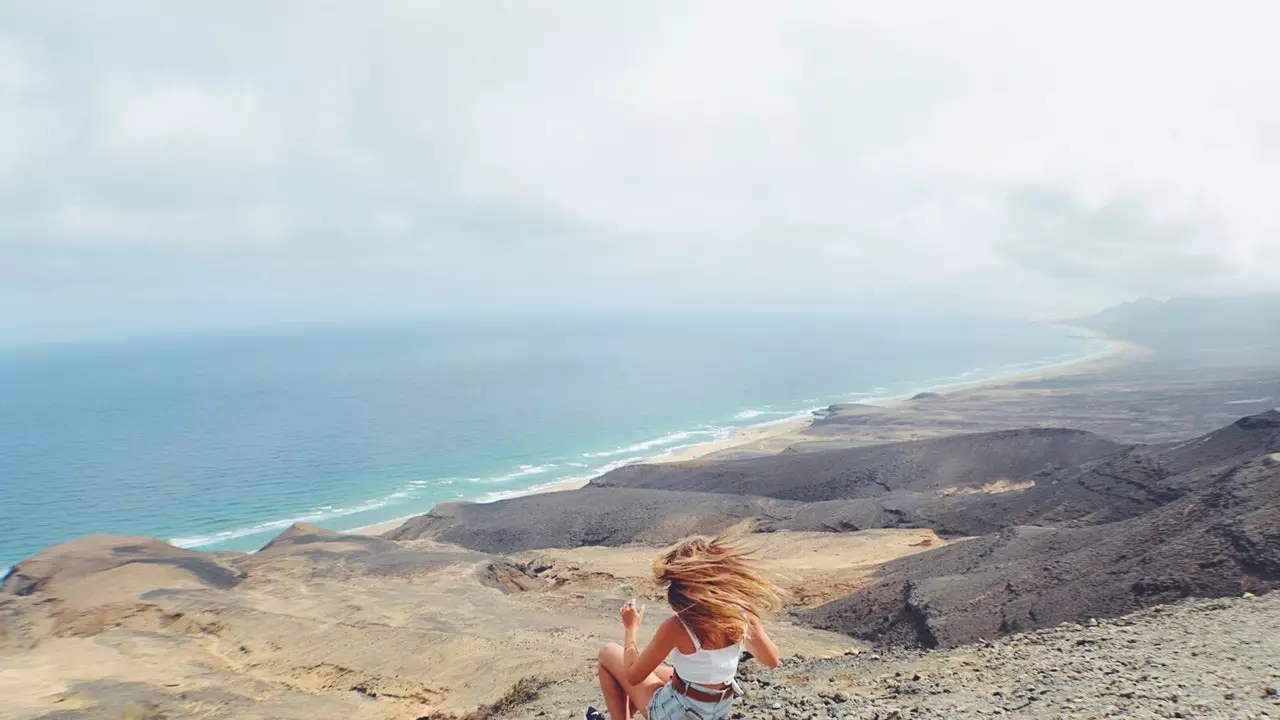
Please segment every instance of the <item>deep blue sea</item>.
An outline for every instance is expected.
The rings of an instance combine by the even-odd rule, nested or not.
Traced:
[[[351,327],[303,326],[0,349],[0,569],[50,544],[89,533],[145,534],[204,549],[255,549],[297,519],[346,530],[424,511],[444,499],[491,500],[569,478],[583,478],[678,447],[723,437],[737,428],[784,418],[837,402],[889,396],[1081,358],[1105,350],[1105,344],[1070,328],[1004,320],[927,317],[708,317],[479,320]]]

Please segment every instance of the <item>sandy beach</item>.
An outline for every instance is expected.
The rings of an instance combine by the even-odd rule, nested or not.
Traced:
[[[1107,349],[1093,355],[1033,368],[991,378],[959,382],[920,389],[920,393],[929,392],[943,394],[961,391],[1000,387],[1019,383],[1087,373],[1094,374],[1115,369],[1151,357],[1152,351],[1135,343],[1110,337],[1098,331],[1079,329],[1080,333],[1107,342]],[[862,404],[883,406],[897,406],[912,399],[913,395],[903,395]]]
[[[641,461],[635,464],[659,464],[690,461],[725,451],[749,448],[754,451],[767,452],[779,452],[789,444],[801,438],[800,433],[812,423],[812,417],[807,415],[740,429],[725,439],[691,445]],[[571,480],[539,486],[512,496],[537,495],[575,490],[590,484],[591,478]],[[399,527],[404,521],[421,513],[411,515],[347,531],[356,534],[379,535]]]
[[[636,464],[664,463],[690,461],[723,451],[748,447],[755,449],[777,446],[777,451],[799,438],[799,433],[809,426],[812,421],[812,417],[797,417],[760,426],[745,428],[722,440],[692,445],[642,461]],[[580,478],[536,487],[513,496],[546,494],[576,490],[584,487],[591,482],[591,478]],[[346,531],[355,534],[380,535],[398,527],[405,521],[422,513],[415,514]]]

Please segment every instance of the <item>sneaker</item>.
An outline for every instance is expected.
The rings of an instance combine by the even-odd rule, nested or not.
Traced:
[[[585,720],[606,720],[604,715],[599,710],[594,707],[588,707],[585,714]]]

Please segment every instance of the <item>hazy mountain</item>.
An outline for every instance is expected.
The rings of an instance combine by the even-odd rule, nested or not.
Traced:
[[[1176,297],[1168,300],[1142,299],[1115,306],[1091,316],[1071,320],[1072,324],[1105,332],[1110,336],[1144,345],[1170,360],[1234,364],[1263,362],[1278,363],[1280,356],[1280,295],[1254,295],[1233,297]]]

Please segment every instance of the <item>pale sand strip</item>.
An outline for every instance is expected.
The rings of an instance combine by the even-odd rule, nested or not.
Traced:
[[[374,535],[381,535],[397,528],[413,517],[417,517],[426,513],[415,513],[415,514],[371,525],[365,526],[341,532],[349,534]]]
[[[1100,371],[1124,365],[1151,356],[1151,351],[1144,347],[1127,341],[1114,339],[1096,331],[1081,331],[1108,342],[1106,349],[1094,355],[985,379],[952,383],[920,391],[944,394],[967,390],[994,388],[1011,384]],[[909,401],[912,395],[902,395],[864,403],[886,407],[892,407]]]
[[[643,460],[640,464],[660,464],[693,460],[718,452],[763,442],[795,437],[812,423],[813,417],[807,414],[803,418],[799,416],[763,425],[748,427],[735,432],[725,439],[687,446],[664,454]]]

